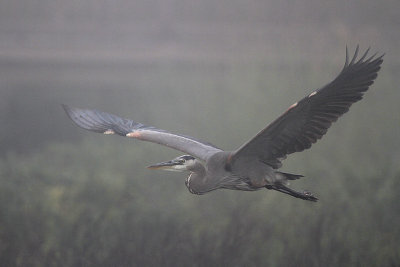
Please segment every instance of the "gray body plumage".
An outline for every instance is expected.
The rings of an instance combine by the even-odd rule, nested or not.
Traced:
[[[216,189],[227,189],[252,191],[264,188],[276,190],[295,197],[316,202],[317,198],[307,191],[299,192],[287,187],[288,180],[299,179],[302,175],[291,174],[278,171],[287,155],[307,149],[325,134],[330,126],[342,115],[347,112],[352,104],[362,99],[363,95],[373,83],[383,61],[383,55],[378,57],[372,56],[367,58],[368,50],[358,59],[358,46],[355,53],[350,62],[346,48],[346,61],[342,70],[334,80],[323,87],[312,92],[298,102],[290,106],[288,110],[254,137],[234,151],[224,151],[210,144],[188,136],[176,134],[142,124],[107,113],[95,110],[74,108],[64,105],[64,109],[70,118],[79,126],[88,130],[105,134],[116,134],[141,140],[157,143],[183,152],[188,154],[169,161],[149,166],[150,169],[161,169],[191,172],[185,183],[191,193],[198,194],[203,194]]]

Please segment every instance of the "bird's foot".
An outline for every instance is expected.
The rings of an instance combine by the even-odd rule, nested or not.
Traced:
[[[318,198],[316,197],[309,191],[304,190],[302,194],[305,197],[301,199],[313,201],[315,202],[318,201]]]

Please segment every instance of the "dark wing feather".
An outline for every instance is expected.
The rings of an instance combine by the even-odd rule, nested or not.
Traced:
[[[105,134],[116,134],[129,137],[160,144],[189,154],[201,160],[206,160],[210,156],[221,150],[208,143],[202,142],[194,138],[182,135],[173,134],[163,130],[141,124],[128,119],[121,118],[115,115],[95,110],[75,108],[63,105],[63,107],[67,114],[78,126],[87,130]]]
[[[363,95],[373,83],[383,61],[383,55],[375,58],[375,54],[367,59],[368,49],[361,58],[357,61],[358,45],[355,54],[349,64],[347,48],[346,49],[346,62],[340,74],[330,83],[320,89],[315,91],[290,107],[287,111],[248,142],[241,146],[232,156],[232,161],[242,156],[253,156],[258,158],[262,161],[276,168],[281,166],[280,159],[285,157],[289,154],[302,151],[308,148],[325,134],[330,126],[334,122],[342,115],[347,112],[352,104],[362,99]]]

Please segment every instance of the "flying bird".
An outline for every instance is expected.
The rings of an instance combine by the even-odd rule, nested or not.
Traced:
[[[169,170],[190,173],[185,181],[185,185],[191,193],[200,195],[218,189],[224,189],[254,191],[264,188],[278,191],[304,200],[315,201],[319,200],[310,191],[297,191],[288,187],[289,181],[299,179],[302,175],[287,173],[279,171],[286,156],[295,152],[300,152],[309,148],[326,133],[329,127],[342,115],[347,112],[352,104],[362,99],[363,95],[373,83],[383,61],[383,56],[368,56],[369,49],[358,59],[359,46],[350,61],[346,47],[346,60],[343,68],[337,77],[332,81],[318,90],[313,91],[301,100],[291,105],[283,114],[261,131],[253,138],[234,151],[224,151],[213,145],[185,135],[175,134],[97,110],[75,108],[66,105],[62,105],[68,115],[76,125],[87,130],[105,134],[115,134],[162,145],[178,150],[186,154],[172,160],[152,165],[147,168]]]

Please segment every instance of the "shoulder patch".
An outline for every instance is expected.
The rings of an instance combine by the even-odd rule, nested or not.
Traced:
[[[317,94],[317,91],[313,91],[308,97],[311,97]]]

